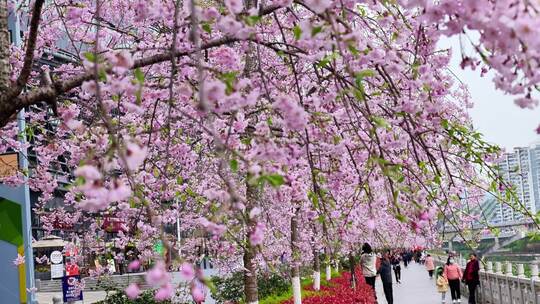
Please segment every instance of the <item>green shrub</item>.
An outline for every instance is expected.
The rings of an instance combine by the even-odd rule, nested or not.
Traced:
[[[242,301],[244,294],[244,285],[243,272],[240,271],[233,273],[233,275],[227,278],[223,278],[215,276],[211,279],[214,286],[215,287],[212,291],[212,295],[217,303],[223,303],[227,301],[238,303]]]
[[[238,303],[242,302],[244,298],[244,275],[242,271],[233,273],[233,275],[227,278],[213,277],[212,282],[215,288],[212,292],[213,297],[217,303],[223,303],[227,301]],[[258,290],[259,300],[271,296],[280,295],[289,291],[290,285],[288,278],[285,278],[278,273],[265,273],[258,276]]]
[[[277,273],[271,273],[269,274],[264,274],[258,277],[258,286],[259,298],[265,298],[272,295],[279,295],[288,291],[292,283],[286,278]]]

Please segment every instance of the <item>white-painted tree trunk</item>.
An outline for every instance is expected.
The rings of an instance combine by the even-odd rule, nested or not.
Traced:
[[[314,271],[313,274],[313,289],[316,290],[320,290],[321,277],[321,273],[317,271]]]
[[[293,258],[293,264],[291,270],[292,284],[294,304],[301,304],[302,302],[301,292],[300,277],[300,262],[301,252],[298,247],[299,237],[298,226],[298,216],[300,208],[296,208],[295,212],[291,220],[291,247]]]
[[[249,304],[259,304],[259,302],[257,301],[252,302],[246,303]]]
[[[329,281],[331,280],[331,267],[329,263],[326,267],[326,280]]]
[[[302,302],[301,293],[301,289],[300,278],[296,276],[292,278],[293,295],[294,303],[295,304],[301,304]]]
[[[339,272],[339,261],[336,260],[335,263],[335,268],[336,272]]]

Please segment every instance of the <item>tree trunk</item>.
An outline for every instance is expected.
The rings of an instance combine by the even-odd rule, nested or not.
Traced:
[[[330,250],[328,250],[328,246],[325,251],[326,253],[326,271],[325,278],[326,276],[326,281],[330,281],[331,279],[331,257]]]
[[[247,304],[258,304],[258,293],[257,270],[257,266],[255,260],[256,255],[255,249],[251,244],[249,240],[250,239],[250,235],[255,227],[256,222],[248,216],[246,226],[246,244],[243,257],[244,267],[244,287],[245,299]],[[246,210],[250,210],[254,207],[254,203],[257,198],[257,189],[253,186],[249,184],[249,178],[246,178],[246,191],[247,203]]]
[[[253,249],[250,245],[248,245],[249,249],[244,251],[244,268],[245,266],[244,275],[244,291],[247,304],[258,304],[258,295],[257,272],[257,268],[254,260],[255,256]]]
[[[292,280],[292,284],[294,304],[302,304],[301,296],[300,275],[300,270],[299,266],[300,260],[300,251],[297,245],[299,241],[298,226],[298,216],[299,208],[297,208],[291,220],[291,240],[292,262],[291,274]]]
[[[329,260],[326,266],[326,281],[330,281],[331,279],[331,264]]]
[[[10,50],[10,37],[8,27],[8,7],[7,0],[0,0],[0,96],[4,95],[7,90],[10,86],[10,66],[9,62]],[[0,102],[3,100],[0,98]]]
[[[258,292],[257,271],[257,267],[255,260],[256,255],[255,250],[249,241],[250,235],[255,227],[256,222],[247,215],[246,240],[247,240],[244,255],[244,284],[245,302],[248,304],[258,304]],[[252,42],[249,42],[248,48],[245,54],[245,64],[243,72],[244,77],[248,77],[257,67],[257,63],[254,57],[254,47]],[[246,176],[246,194],[247,202],[246,210],[250,211],[254,206],[258,198],[257,187],[249,184],[250,177],[248,173]],[[257,6],[257,0],[243,0],[244,7],[246,11]]]
[[[320,257],[318,249],[314,249],[313,252],[314,259],[313,260],[313,289],[316,290],[320,290],[320,282],[321,278],[320,267]]]
[[[349,265],[351,276],[351,287],[352,289],[356,289],[357,284],[357,280],[355,270],[356,266],[355,265],[355,260],[352,251],[350,252],[349,253]]]

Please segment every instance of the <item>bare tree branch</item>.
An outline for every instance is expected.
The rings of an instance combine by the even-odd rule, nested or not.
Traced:
[[[55,82],[50,86],[33,89],[30,92],[8,98],[0,96],[0,128],[4,127],[9,121],[11,116],[24,107],[32,105],[49,100],[53,100],[60,95],[80,86],[86,81],[92,80],[94,76],[93,72],[89,71],[67,80]],[[231,37],[226,37],[210,41],[199,48],[194,49],[162,53],[136,60],[132,68],[135,69],[169,61],[173,58],[188,56],[193,54],[201,50],[205,50],[239,41],[239,38]],[[275,5],[271,5],[261,10],[260,16],[267,15],[282,7]],[[108,66],[104,71],[108,73],[112,72],[112,67]]]
[[[34,51],[35,51],[39,25],[41,17],[41,12],[44,4],[44,0],[36,0],[32,11],[32,15],[30,25],[30,30],[26,44],[25,58],[24,59],[23,66],[14,87],[8,92],[7,97],[8,100],[14,97],[19,95],[22,91],[27,82],[29,77],[32,70],[34,59]]]

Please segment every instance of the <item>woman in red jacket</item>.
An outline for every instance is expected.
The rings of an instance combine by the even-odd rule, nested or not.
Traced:
[[[476,290],[480,282],[479,277],[479,273],[480,267],[479,262],[475,253],[470,253],[470,259],[466,266],[464,275],[463,280],[467,285],[469,290],[469,304],[476,304]]]
[[[454,259],[451,255],[448,259],[446,264],[444,268],[444,276],[448,279],[449,285],[451,291],[452,303],[461,303],[460,285],[460,281],[462,278],[462,272],[460,266],[455,263]]]

